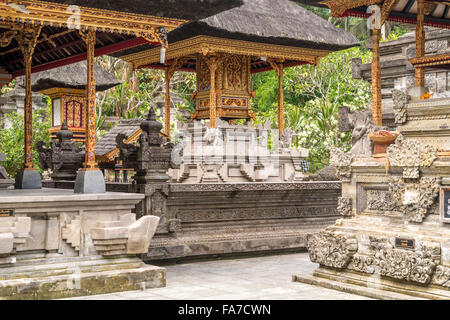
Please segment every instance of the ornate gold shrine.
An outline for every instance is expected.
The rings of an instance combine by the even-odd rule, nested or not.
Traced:
[[[47,95],[51,98],[51,108],[52,126],[49,131],[50,131],[52,140],[56,138],[56,134],[61,128],[62,123],[66,120],[69,128],[74,134],[73,139],[75,141],[79,141],[84,142],[86,137],[86,111],[85,107],[86,103],[86,97],[85,90],[75,89],[54,88],[50,89],[44,90],[39,93]]]
[[[220,64],[215,72],[215,91],[216,107],[217,117],[229,120],[255,118],[255,113],[251,111],[251,99],[254,95],[251,84],[251,57],[233,54],[226,54],[220,58],[222,63]],[[192,99],[195,100],[196,110],[191,117],[193,119],[210,119],[211,79],[210,70],[205,57],[201,54],[197,54],[197,63],[196,67],[197,79],[197,83],[196,92],[192,94]]]

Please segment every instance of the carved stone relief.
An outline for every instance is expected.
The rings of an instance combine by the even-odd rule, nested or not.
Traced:
[[[395,201],[399,207],[399,211],[402,211],[407,219],[412,222],[422,222],[428,214],[432,213],[432,209],[436,199],[439,194],[440,186],[440,178],[432,178],[428,177],[417,180],[409,180],[406,183],[405,179],[397,177],[391,177],[389,180],[389,187]]]
[[[410,96],[399,90],[394,89],[393,91],[392,89],[392,96],[394,104],[393,111],[394,109],[395,119],[395,123],[398,124],[402,124],[406,123],[407,119],[407,109],[406,107],[410,100]]]
[[[339,213],[343,216],[349,217],[352,216],[352,199],[350,198],[340,197],[338,200],[338,205],[337,209]]]
[[[358,243],[356,238],[353,234],[328,230],[323,230],[318,234],[308,235],[307,240],[307,246],[311,261],[321,265],[339,269],[346,268],[350,261],[352,256],[355,254],[358,248]]]
[[[355,155],[352,153],[345,153],[339,149],[337,148],[331,148],[330,151],[330,164],[336,168],[336,175],[338,179],[347,179],[351,177],[351,165],[354,159]]]
[[[368,254],[355,254],[348,266],[348,269],[364,273],[372,274],[377,273],[384,276],[400,280],[415,282],[423,284],[427,284],[431,282],[436,267],[440,262],[441,251],[440,244],[436,242],[423,242],[420,249],[415,251],[395,248],[388,242],[386,238],[381,238],[371,237]]]
[[[437,158],[437,149],[434,147],[429,145],[425,145],[418,141],[412,140],[406,140],[403,135],[399,135],[396,140],[395,144],[388,147],[387,152],[390,163],[391,166],[402,167],[403,169],[403,177],[409,179],[418,179],[420,176],[420,167],[430,167]]]
[[[398,209],[398,205],[395,202],[392,196],[392,193],[386,190],[367,190],[367,209],[371,210],[384,211],[395,211]]]

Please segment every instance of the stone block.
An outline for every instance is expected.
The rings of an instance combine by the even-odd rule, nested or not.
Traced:
[[[0,233],[0,255],[9,254],[13,251],[14,237],[13,233]]]
[[[109,228],[91,228],[90,232],[92,239],[97,240],[121,239],[125,239],[129,237],[128,236],[129,232],[127,227],[111,227]]]
[[[79,170],[77,174],[74,191],[76,193],[87,194],[91,194],[106,193],[106,185],[105,180],[103,174],[100,170],[90,171]]]
[[[37,170],[21,170],[17,175],[15,181],[15,189],[42,189],[42,182],[40,174]]]
[[[127,254],[140,254],[147,253],[148,249],[150,245],[150,242],[154,235],[158,226],[160,218],[156,216],[144,216],[129,227],[130,233],[128,240],[127,247]]]

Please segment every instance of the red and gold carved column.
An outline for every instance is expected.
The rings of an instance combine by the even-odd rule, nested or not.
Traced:
[[[382,126],[382,103],[381,80],[380,52],[380,29],[373,29],[373,48],[372,73],[372,119],[376,126]]]
[[[171,126],[171,116],[170,111],[171,107],[170,90],[170,82],[174,74],[183,64],[183,60],[176,60],[175,62],[171,64],[167,64],[164,69],[165,71],[165,87],[166,85],[165,94],[165,124],[164,131],[167,136],[170,137],[171,131],[170,124]]]
[[[32,58],[37,42],[42,27],[38,27],[27,27],[21,28],[18,32],[17,40],[21,49],[24,58],[25,68],[25,92],[24,115],[24,166],[24,170],[35,170],[33,163],[33,145],[32,110],[31,74]]]
[[[283,84],[284,72],[283,65],[282,62],[279,66],[278,77],[279,81],[278,96],[278,113],[279,133],[280,138],[284,130],[284,97]]]
[[[425,36],[424,25],[425,5],[424,0],[417,0],[417,13],[416,36],[416,58],[425,56]],[[415,87],[425,87],[425,67],[416,67],[415,72]]]
[[[165,67],[165,83],[166,87],[165,92],[165,124],[164,131],[167,136],[170,137],[170,133],[171,129],[170,127],[171,121],[170,108],[171,110],[170,91],[170,82],[171,78],[169,72],[169,67]]]
[[[216,81],[216,72],[219,66],[222,61],[219,57],[212,57],[208,59],[206,59],[206,60],[210,70],[210,124],[210,128],[216,128],[217,108],[217,104]]]
[[[87,171],[90,170],[99,170],[95,158],[95,139],[96,135],[95,128],[95,119],[96,111],[95,107],[96,93],[96,86],[94,72],[95,42],[96,44],[96,32],[92,30],[87,31],[80,31],[80,35],[85,42],[87,47],[87,77],[85,117],[86,121],[86,132],[85,155],[85,161],[83,170]]]
[[[284,130],[284,92],[283,88],[284,70],[284,66],[283,62],[277,62],[272,60],[268,60],[269,63],[276,73],[278,77],[278,116],[279,138],[282,134]]]

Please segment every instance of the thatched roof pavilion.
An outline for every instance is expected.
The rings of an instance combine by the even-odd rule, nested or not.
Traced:
[[[242,4],[242,0],[169,0],[112,0],[46,0],[49,2],[76,5],[85,7],[124,12],[162,17],[175,18],[190,20],[197,20],[240,5]]]
[[[31,74],[87,60],[86,76],[87,80],[85,106],[87,112],[78,112],[82,103],[81,97],[76,101],[72,100],[68,113],[73,114],[74,121],[85,126],[86,136],[86,158],[75,187],[76,193],[93,192],[105,192],[104,181],[95,161],[95,78],[94,57],[103,55],[146,44],[167,46],[167,33],[188,20],[175,18],[168,13],[173,12],[188,19],[204,17],[240,5],[242,0],[221,1],[217,0],[173,0],[169,1],[157,0],[94,0],[53,0],[45,1],[16,0],[12,1],[0,1],[0,82],[24,75],[26,92],[24,114],[24,132],[25,152],[23,169],[17,177],[15,187],[19,189],[40,189],[42,185],[40,176],[33,164],[33,142]],[[87,184],[93,184],[99,188],[88,188]]]
[[[42,91],[54,88],[61,88],[85,90],[87,83],[86,72],[87,74],[87,65],[85,60],[80,62],[49,70],[44,71],[33,74],[31,78],[32,86],[32,91]],[[105,91],[122,83],[113,75],[105,70],[99,65],[96,62],[94,68],[94,73],[96,81],[96,91]]]
[[[216,116],[228,120],[255,118],[255,114],[250,109],[250,101],[253,96],[250,74],[274,69],[279,77],[279,124],[280,136],[284,128],[283,101],[283,91],[282,84],[284,68],[304,64],[317,64],[321,58],[327,56],[330,52],[345,49],[359,45],[358,40],[350,34],[334,26],[320,17],[290,0],[279,0],[275,3],[270,0],[244,0],[244,5],[217,14],[213,16],[184,24],[170,32],[168,36],[169,47],[163,55],[161,48],[146,48],[142,46],[120,52],[116,55],[133,64],[135,68],[145,67],[152,68],[163,68],[166,72],[166,93],[170,90],[169,82],[175,70],[197,72],[197,89],[193,97],[196,102],[196,112],[192,115],[192,119],[210,119],[210,126],[215,127]],[[166,94],[166,122],[165,133],[170,136],[170,96]]]

